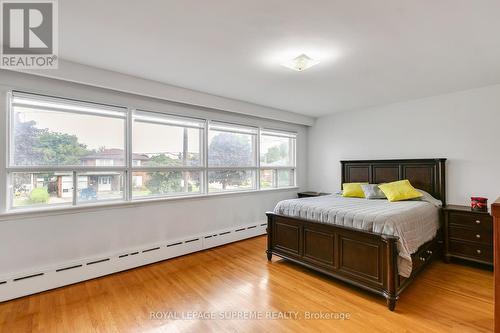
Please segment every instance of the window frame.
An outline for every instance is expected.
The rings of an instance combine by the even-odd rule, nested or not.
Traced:
[[[292,188],[297,186],[297,164],[296,160],[297,154],[297,133],[290,131],[279,130],[267,128],[263,128],[258,132],[260,132],[259,139],[259,147],[262,143],[262,137],[265,136],[283,137],[291,139],[291,147],[289,147],[289,151],[292,156],[291,157],[292,164],[280,166],[260,165],[260,149],[259,152],[259,177],[258,181],[260,187],[262,179],[260,177],[260,173],[263,170],[273,170],[273,184],[276,185],[262,190],[272,190],[277,189]],[[279,170],[288,170],[293,172],[292,185],[288,186],[279,186]]]
[[[206,148],[206,170],[205,174],[206,184],[206,194],[213,195],[227,193],[235,193],[253,191],[260,191],[260,172],[259,168],[260,148],[260,128],[256,126],[246,125],[239,124],[221,121],[210,120],[208,122]],[[253,153],[254,165],[237,167],[233,166],[209,166],[209,134],[213,124],[214,129],[212,130],[219,132],[223,132],[237,134],[245,134],[252,135]],[[223,190],[219,191],[210,191],[209,185],[209,172],[218,170],[252,171],[254,176],[253,183],[255,184],[253,188],[249,189]],[[227,127],[227,129],[221,129],[219,128]],[[234,127],[234,131],[230,129]]]
[[[139,109],[130,109],[130,131],[129,160],[130,166],[129,170],[130,176],[128,180],[129,186],[129,190],[128,195],[129,201],[139,201],[163,198],[175,197],[198,196],[205,194],[205,179],[204,168],[206,155],[204,151],[205,149],[205,142],[207,123],[205,119],[175,115],[161,112]],[[162,123],[166,126],[171,126],[189,128],[196,128],[200,130],[199,146],[200,148],[200,166],[147,166],[143,165],[137,166],[133,166],[133,156],[134,152],[133,145],[133,134],[134,116],[137,114],[150,114],[150,117],[154,118],[155,117],[169,119],[185,119],[185,121],[189,121],[203,123],[202,127],[175,125],[170,125],[166,122]],[[169,194],[162,194],[147,196],[133,196],[133,172],[171,172],[173,171],[186,172],[200,172],[200,192],[176,192]],[[149,122],[142,120],[140,122],[155,124],[161,124],[160,122]]]
[[[88,172],[121,172],[126,180],[127,176],[127,149],[126,147],[128,138],[127,125],[128,109],[124,107],[71,99],[60,97],[55,97],[13,90],[7,93],[7,122],[6,169],[6,210],[7,212],[24,210],[35,211],[46,209],[61,208],[70,208],[78,206],[119,202],[124,201],[126,196],[126,184],[125,182],[122,198],[112,199],[97,200],[86,203],[78,202],[78,174]],[[21,166],[13,164],[13,158],[12,149],[15,142],[13,138],[15,132],[13,99],[16,95],[22,98],[30,98],[35,101],[73,104],[85,108],[94,105],[98,108],[102,107],[103,111],[110,110],[123,113],[122,117],[114,116],[107,116],[112,118],[123,119],[124,149],[124,164],[121,166],[96,166],[74,165],[47,165]],[[72,187],[72,203],[67,203],[45,204],[26,207],[15,207],[12,185],[12,178],[14,173],[42,173],[44,172],[66,172],[72,175],[73,182]],[[67,114],[83,114],[104,117],[107,117],[102,114],[91,112],[87,113],[80,111],[60,109],[58,112],[63,112]]]
[[[138,202],[210,196],[230,195],[240,193],[292,189],[297,188],[297,168],[296,164],[297,150],[297,132],[286,130],[271,129],[248,122],[232,122],[216,119],[212,119],[206,116],[200,117],[188,116],[127,106],[123,106],[62,97],[17,90],[8,90],[2,95],[6,98],[5,129],[5,160],[3,167],[5,176],[3,177],[5,198],[0,206],[0,215],[46,211],[75,209],[91,206],[106,206],[137,203]],[[37,99],[66,102],[77,105],[102,107],[106,109],[119,110],[123,112],[123,116],[118,118],[124,119],[124,166],[86,166],[82,165],[66,166],[61,165],[27,166],[17,166],[13,164],[13,156],[11,152],[14,142],[14,108],[12,101],[14,95]],[[194,119],[204,124],[200,129],[200,165],[196,167],[190,166],[174,167],[162,166],[158,167],[154,166],[134,165],[133,160],[133,125],[135,112],[158,114],[165,117],[171,117],[181,119]],[[59,203],[14,207],[14,195],[11,187],[12,175],[19,172],[32,173],[66,172],[73,176],[72,203]],[[241,167],[209,166],[209,132],[212,125],[221,125],[236,128],[250,129],[255,132],[253,141],[255,165],[248,167]],[[134,172],[147,172],[162,171],[191,171],[200,173],[200,192],[194,192],[178,193],[133,197],[133,178]],[[95,200],[87,202],[78,200],[78,174],[88,172],[103,172],[101,171],[118,172],[122,173],[123,179],[123,194],[121,198],[105,200]],[[260,155],[262,135],[270,131],[282,133],[293,136],[293,165],[289,166],[261,166]],[[255,185],[252,189],[233,190],[210,192],[208,174],[212,171],[221,169],[240,170],[248,170],[253,172],[255,176],[254,181]],[[293,185],[282,187],[261,188],[261,172],[265,169],[276,169],[276,175],[279,169],[293,170]],[[70,114],[79,112],[61,109],[57,111]],[[107,116],[100,114],[92,114],[99,116]]]

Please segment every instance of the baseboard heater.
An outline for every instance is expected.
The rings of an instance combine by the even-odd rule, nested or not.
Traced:
[[[166,241],[161,244],[152,244],[129,250],[118,251],[110,255],[103,255],[60,264],[45,268],[37,269],[7,277],[0,277],[0,302],[64,286],[133,268],[207,249],[237,241],[261,235],[266,233],[267,223],[261,222],[222,230],[203,235],[188,237],[184,239]]]

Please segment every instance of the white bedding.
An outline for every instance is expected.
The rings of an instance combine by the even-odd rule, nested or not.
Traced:
[[[359,198],[346,198],[339,195],[332,195],[309,198],[295,199],[280,201],[273,210],[277,214],[328,223],[389,235],[398,236],[398,273],[404,277],[410,276],[412,269],[411,255],[422,245],[435,237],[439,227],[439,208],[440,202],[426,193],[422,200],[393,202],[383,199],[371,200]]]

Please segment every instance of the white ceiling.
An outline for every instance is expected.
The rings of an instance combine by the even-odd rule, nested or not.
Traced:
[[[59,2],[60,32],[60,57],[67,60],[204,92],[313,116],[389,103],[500,83],[500,0],[412,0],[324,0],[306,1],[284,0],[209,0],[142,1],[122,0],[89,0],[71,1],[63,0]],[[302,53],[320,60],[320,64],[304,72],[296,72],[278,65]]]

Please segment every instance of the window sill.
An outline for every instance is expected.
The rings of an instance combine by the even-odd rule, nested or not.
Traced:
[[[208,199],[218,197],[254,194],[281,191],[295,191],[299,189],[298,185],[291,187],[275,188],[258,190],[236,191],[221,192],[205,194],[200,194],[166,197],[160,197],[136,199],[131,201],[110,201],[99,203],[91,203],[78,206],[68,206],[46,207],[39,209],[34,208],[30,209],[17,209],[8,211],[0,214],[0,222],[16,219],[26,219],[35,217],[59,215],[74,214],[84,212],[88,212],[99,211],[123,207],[128,207],[141,206],[147,204],[156,204],[171,201],[197,199]]]

